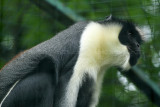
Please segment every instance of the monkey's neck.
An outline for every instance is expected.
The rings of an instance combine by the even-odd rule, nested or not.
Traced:
[[[91,107],[95,107],[98,103],[98,100],[100,92],[101,86],[102,86],[102,82],[104,75],[105,71],[104,68],[102,69],[96,66],[94,66],[90,67],[80,62],[77,62],[74,68],[73,74],[72,75],[70,79],[67,87],[66,90],[65,96],[61,99],[62,101],[60,105],[60,107],[75,107],[79,104],[80,100],[85,99],[84,97],[86,96],[87,98],[90,94],[91,96],[88,100],[92,103],[87,106]],[[83,90],[84,88],[85,90],[85,91]],[[83,97],[81,96],[82,94],[83,96]],[[87,83],[87,87],[86,85]],[[105,68],[106,70],[106,67]]]

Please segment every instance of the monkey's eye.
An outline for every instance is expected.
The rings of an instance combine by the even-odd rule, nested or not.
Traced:
[[[133,38],[133,34],[131,32],[127,32],[128,36],[128,38],[132,40]]]
[[[128,31],[128,35],[131,36],[133,34],[129,32]]]
[[[134,38],[132,34],[132,33],[128,32],[128,34],[127,32],[129,40],[131,40],[131,42]]]

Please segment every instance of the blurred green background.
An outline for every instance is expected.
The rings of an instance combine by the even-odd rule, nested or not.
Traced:
[[[160,24],[160,0],[48,0],[52,5],[44,3],[43,0],[0,0],[0,69],[14,56],[18,53],[24,50],[32,47],[43,41],[49,39],[55,35],[60,31],[66,28],[71,25],[77,21],[84,20],[96,20],[103,19],[107,16],[111,14],[120,18],[125,19],[130,19],[138,26],[142,29],[145,35],[145,39],[146,41],[141,48],[142,52],[142,56],[138,63],[138,67],[139,67],[147,74],[147,78],[149,78],[155,82],[160,88]],[[142,92],[141,92],[126,78],[113,68],[111,68],[106,74],[104,80],[100,100],[98,107],[158,107],[150,102]]]

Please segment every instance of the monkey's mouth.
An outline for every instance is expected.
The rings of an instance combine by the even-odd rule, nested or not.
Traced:
[[[130,54],[130,57],[129,62],[131,66],[137,65],[135,64],[137,63],[139,58],[140,58],[140,51],[136,49],[132,49],[128,47],[127,47]]]

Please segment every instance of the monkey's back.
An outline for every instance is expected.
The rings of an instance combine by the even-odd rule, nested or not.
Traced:
[[[80,38],[83,31],[88,22],[78,22],[67,29],[59,33],[54,37],[48,40],[43,42],[32,48],[28,50],[23,52],[16,57],[3,67],[0,72],[0,103],[4,97],[15,82],[25,77],[26,75],[31,74],[40,62],[42,60],[45,58],[50,58],[53,62],[55,65],[55,71],[59,72],[58,73],[58,77],[61,78],[61,75],[70,71],[70,72],[73,70],[71,70],[75,63],[77,59],[78,55]]]

